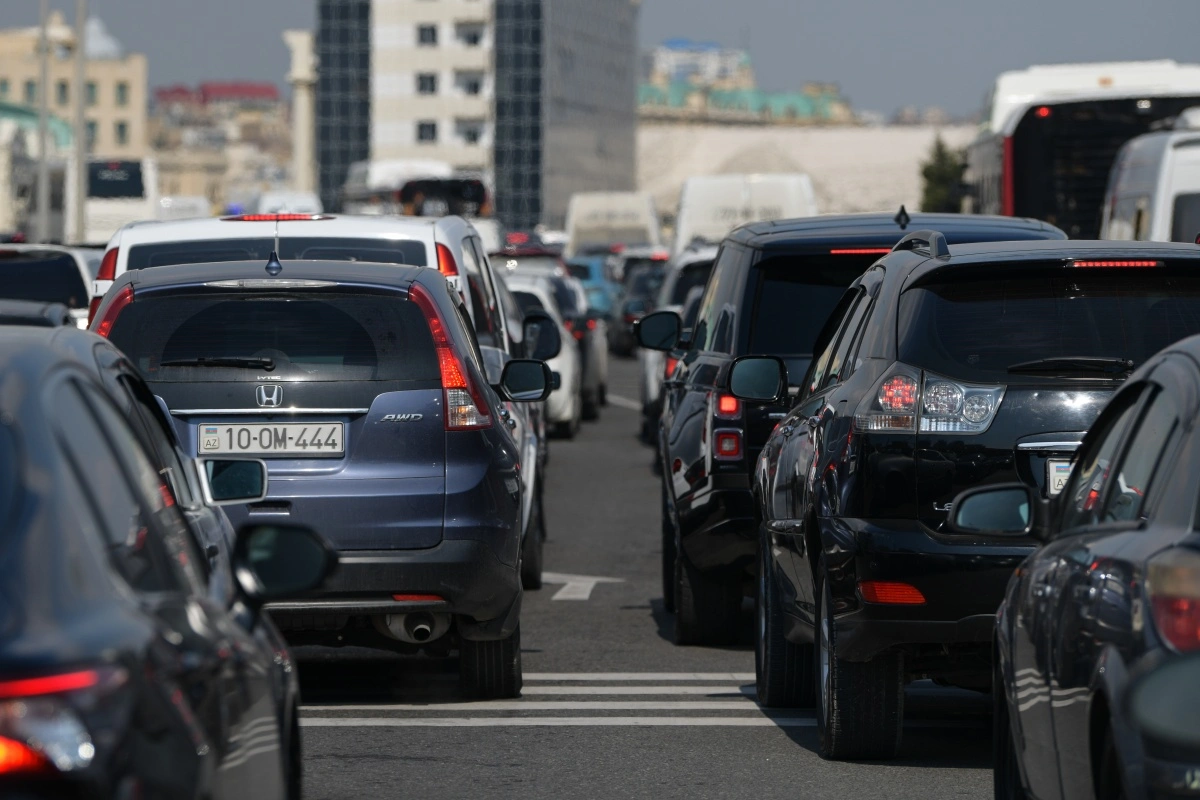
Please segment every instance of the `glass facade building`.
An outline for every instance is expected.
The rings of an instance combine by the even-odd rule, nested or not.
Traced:
[[[371,92],[371,0],[318,0],[315,51],[318,61],[318,77],[315,93],[316,156],[318,168],[318,191],[326,210],[340,210],[340,192],[351,163],[370,158]]]

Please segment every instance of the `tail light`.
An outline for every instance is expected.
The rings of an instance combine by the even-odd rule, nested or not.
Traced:
[[[588,331],[593,331],[597,329],[598,323],[596,319],[590,318],[586,320],[586,327]]]
[[[310,221],[332,219],[328,215],[308,213],[267,213],[263,214],[245,214],[223,217],[221,221],[271,222],[296,221]]]
[[[830,250],[830,255],[885,255],[891,252],[890,248],[883,247],[879,248],[873,247],[863,247],[859,248],[835,248]]]
[[[729,394],[720,394],[717,399],[716,406],[716,417],[723,419],[738,419],[741,415],[741,402],[736,396]]]
[[[100,336],[108,338],[119,315],[134,299],[134,292],[132,286],[126,286],[115,296],[102,317],[95,323],[94,330]]]
[[[854,428],[860,431],[915,431],[917,410],[919,399],[919,371],[898,364],[896,369],[882,380],[873,396],[869,394],[855,413]]]
[[[441,244],[436,244],[437,263],[439,272],[447,277],[454,277],[459,275],[459,271],[458,266],[454,257],[448,246]]]
[[[739,460],[743,457],[742,436],[742,431],[734,429],[716,429],[714,433],[714,457],[719,460]]]
[[[669,378],[673,375],[680,359],[668,355],[665,360],[664,379]]]
[[[1162,266],[1162,262],[1157,260],[1077,260],[1071,263],[1073,267],[1082,268],[1152,268]]]
[[[860,581],[859,586],[860,593],[866,602],[877,604],[898,605],[923,605],[926,601],[922,593],[915,587],[908,583],[889,581]]]
[[[123,669],[114,667],[92,669],[12,680],[0,681],[0,776],[75,771],[88,768],[97,753],[91,734],[78,713],[82,710],[94,711],[116,690],[124,685],[128,676]]]
[[[110,248],[103,255],[97,274],[93,290],[93,296],[89,305],[88,324],[90,326],[102,302],[103,296],[115,278],[116,268],[119,252],[119,248]]]
[[[572,335],[576,341],[582,341],[586,334],[585,330],[579,328],[572,330]]]
[[[1151,559],[1148,566],[1147,581],[1153,617],[1156,629],[1169,646],[1180,652],[1200,651],[1200,553],[1186,548],[1173,548]]]
[[[624,322],[628,324],[632,324],[638,320],[638,316],[637,314],[626,312],[623,317]]]
[[[485,399],[462,360],[457,353],[447,333],[446,325],[434,300],[423,287],[414,283],[409,290],[409,297],[421,309],[427,320],[438,358],[445,405],[445,429],[449,431],[473,430],[487,428],[492,424]]]
[[[987,430],[994,418],[1004,395],[1005,387],[963,383],[920,371],[899,363],[879,384],[873,397],[869,395],[856,412],[854,426],[857,431],[934,432],[981,433]]]

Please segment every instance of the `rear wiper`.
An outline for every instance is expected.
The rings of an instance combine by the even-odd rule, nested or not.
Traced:
[[[1111,357],[1076,356],[1039,359],[1015,364],[1008,367],[1008,373],[1035,373],[1073,371],[1116,375],[1130,373],[1135,367],[1133,360]]]
[[[168,360],[160,362],[159,366],[166,367],[219,367],[242,368],[255,368],[270,371],[274,369],[275,363],[272,358],[252,357],[197,357],[198,358]]]

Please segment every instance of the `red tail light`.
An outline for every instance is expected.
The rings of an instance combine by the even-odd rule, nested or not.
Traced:
[[[0,775],[31,774],[35,773],[52,772],[52,767],[49,761],[43,756],[23,743],[0,735]]]
[[[831,255],[883,255],[892,252],[889,248],[884,247],[882,248],[837,248],[829,250]]]
[[[1003,141],[1002,164],[1001,209],[1002,216],[1015,216],[1015,190],[1014,151],[1012,137],[1005,137]]]
[[[95,669],[33,678],[11,680],[0,682],[0,699],[26,698],[50,694],[56,694],[94,687],[100,682],[100,675]]]
[[[722,394],[718,396],[716,415],[721,418],[728,419],[735,419],[741,416],[741,407],[740,400],[735,396],[728,394]]]
[[[119,252],[119,248],[111,248],[106,251],[103,256],[99,267],[96,280],[114,280]]]
[[[305,213],[275,213],[271,214],[244,214],[220,218],[224,221],[269,222],[294,221],[309,221],[331,219],[328,215]]]
[[[1184,548],[1173,548],[1151,559],[1147,573],[1147,585],[1155,627],[1164,640],[1177,651],[1188,652],[1200,650],[1200,553]]]
[[[103,299],[102,297],[93,297],[89,303],[88,324],[90,326],[94,320],[95,316],[99,309]]]
[[[100,336],[108,338],[112,328],[121,312],[134,300],[134,292],[131,286],[126,286],[115,296],[105,312],[104,316],[95,323],[94,330]]]
[[[1151,268],[1161,266],[1162,262],[1155,260],[1078,260],[1073,262],[1072,266],[1076,267],[1093,268]]]
[[[587,330],[592,331],[596,330],[598,326],[597,320],[593,319],[587,319],[586,324]]]
[[[444,598],[435,594],[426,594],[412,593],[406,594],[402,593],[392,594],[393,600],[401,602],[444,602]]]
[[[449,248],[443,244],[437,244],[436,248],[438,269],[441,274],[448,277],[458,276],[459,272],[458,266],[454,257]]]
[[[582,341],[586,334],[585,330],[576,329],[571,332],[573,337],[577,341]]]
[[[714,457],[719,460],[737,460],[742,458],[742,433],[737,430],[719,430],[714,431]]]
[[[870,603],[896,605],[923,605],[926,601],[922,593],[915,587],[908,583],[887,581],[861,581],[858,586],[864,600]]]
[[[669,378],[672,376],[679,362],[678,358],[667,356],[665,362],[664,377]]]
[[[437,353],[441,375],[445,408],[445,430],[470,430],[488,428],[492,424],[485,399],[455,350],[446,330],[446,325],[434,300],[422,286],[414,283],[409,290],[409,297],[422,311],[426,318]]]
[[[916,381],[906,375],[897,375],[887,380],[882,386],[878,394],[878,402],[885,411],[915,413],[919,388]]]
[[[1047,106],[1043,106],[1036,109],[1035,114],[1038,118],[1044,119],[1049,118],[1052,114],[1052,109]]]
[[[651,256],[651,260],[655,262],[664,262],[669,260],[669,252],[665,250],[655,250]]]

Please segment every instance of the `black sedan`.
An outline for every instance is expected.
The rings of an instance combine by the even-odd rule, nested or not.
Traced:
[[[225,605],[212,600],[197,534],[131,423],[89,369],[53,344],[56,328],[0,327],[0,649],[0,797],[139,797],[146,798],[299,797],[300,763],[294,671],[285,650],[276,650],[278,635],[258,612],[263,602],[308,591],[322,583],[337,561],[319,536],[301,527],[250,526],[239,532],[232,559],[238,589]],[[243,502],[265,494],[265,467],[256,460],[207,460],[198,471],[203,495],[212,503]]]
[[[962,536],[1027,536],[1045,543],[1013,574],[997,617],[995,637],[995,785],[997,798],[1129,798],[1196,795],[1194,776],[1200,773],[1196,747],[1186,756],[1153,736],[1142,736],[1123,702],[1135,677],[1179,653],[1200,650],[1200,541],[1196,535],[1200,474],[1200,434],[1194,425],[1200,410],[1200,336],[1192,336],[1151,357],[1111,399],[1083,441],[1064,491],[1050,502],[1026,484],[995,484],[967,491],[955,499],[951,515],[952,533]]]

